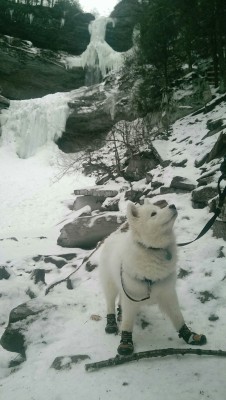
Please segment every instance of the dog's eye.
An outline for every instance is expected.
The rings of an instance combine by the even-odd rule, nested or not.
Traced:
[[[158,212],[152,212],[151,217],[155,216],[157,213]]]

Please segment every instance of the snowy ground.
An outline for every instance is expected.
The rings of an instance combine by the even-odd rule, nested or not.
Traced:
[[[226,392],[226,362],[224,358],[189,356],[145,360],[90,373],[85,372],[84,365],[89,359],[73,366],[70,370],[57,371],[49,367],[56,357],[87,354],[93,362],[115,356],[120,337],[105,334],[105,306],[98,278],[98,268],[90,273],[80,269],[74,276],[73,282],[74,290],[68,290],[64,284],[57,286],[48,296],[44,295],[45,287],[34,285],[30,278],[32,268],[43,267],[43,261],[35,263],[31,257],[41,254],[55,255],[72,251],[78,254],[74,261],[61,269],[45,264],[50,273],[46,275],[48,284],[69,274],[75,266],[80,264],[85,252],[78,249],[63,249],[55,244],[63,220],[70,218],[71,212],[66,205],[74,198],[73,189],[93,185],[94,181],[78,173],[56,182],[58,149],[51,142],[29,159],[22,160],[5,147],[0,148],[0,219],[1,223],[0,244],[0,265],[7,265],[11,274],[10,280],[0,280],[0,336],[6,327],[10,310],[29,299],[28,288],[38,297],[32,301],[48,305],[44,317],[36,320],[30,327],[26,337],[28,345],[27,361],[15,370],[8,368],[8,363],[16,356],[0,348],[0,398],[7,400],[65,400],[71,398],[97,400],[114,399],[171,400],[224,400]],[[178,293],[182,310],[188,325],[196,331],[206,334],[209,343],[204,348],[226,350],[225,329],[226,282],[225,241],[213,238],[209,231],[206,236],[196,243],[179,250],[179,267],[189,272],[184,278],[178,280]],[[191,124],[198,117],[188,117],[176,123],[171,141],[164,145],[164,149],[175,162],[188,157],[188,168],[177,168],[155,169],[156,176],[169,183],[173,176],[182,174],[194,182],[200,175],[200,171],[194,168],[194,160],[212,147],[211,138],[202,146],[196,145],[206,133],[206,121],[210,116],[198,116],[199,122]],[[179,337],[168,320],[154,307],[150,309],[144,308],[138,316],[134,331],[134,340],[137,351],[171,347],[189,348]],[[193,239],[199,232],[209,217],[207,210],[194,210],[191,205],[190,194],[168,194],[163,197],[177,206],[179,214],[176,224],[178,242]],[[213,112],[212,119],[225,114],[225,108],[219,107]],[[202,302],[204,291],[213,295],[208,301]],[[94,314],[101,317],[97,322],[90,317]],[[188,141],[180,142],[188,136]]]

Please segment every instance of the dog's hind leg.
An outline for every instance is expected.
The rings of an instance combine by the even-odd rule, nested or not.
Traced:
[[[122,300],[122,323],[121,327],[122,331],[120,344],[118,348],[118,353],[121,355],[129,355],[133,353],[134,349],[132,337],[132,334],[135,317],[138,311],[139,307],[139,305],[132,303],[130,300],[126,299],[123,295]]]
[[[105,328],[105,332],[111,334],[116,333],[118,332],[118,328],[116,320],[115,311],[115,305],[116,299],[118,292],[118,290],[114,283],[110,277],[105,276],[103,280],[102,278],[102,283],[105,296],[106,300],[107,310],[107,323]]]

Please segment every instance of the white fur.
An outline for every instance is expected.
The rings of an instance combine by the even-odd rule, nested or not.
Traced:
[[[132,332],[135,317],[141,304],[158,304],[161,309],[168,315],[177,331],[184,325],[184,320],[179,307],[178,300],[175,288],[176,278],[176,265],[177,259],[175,238],[173,231],[173,227],[177,214],[176,209],[168,206],[162,209],[150,203],[146,200],[143,206],[136,206],[132,203],[129,203],[127,209],[127,217],[129,224],[129,230],[123,233],[120,229],[109,236],[104,243],[100,261],[100,275],[107,303],[107,314],[114,314],[116,297],[119,293],[122,307],[122,323],[121,327],[122,331],[127,331]],[[150,299],[140,303],[134,302],[127,298],[123,290],[121,281],[120,272],[121,267],[123,270],[123,280],[127,293],[133,298],[138,300],[148,296],[148,285],[144,282],[144,278],[157,282],[151,286]],[[172,256],[171,260],[167,259],[170,253]],[[157,250],[149,248],[157,248]]]

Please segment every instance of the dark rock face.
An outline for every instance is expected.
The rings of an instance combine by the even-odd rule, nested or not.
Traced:
[[[74,70],[67,70],[60,58],[60,54],[45,50],[34,49],[29,42],[18,40],[20,39],[10,39],[4,36],[0,36],[0,86],[2,89],[2,95],[8,98],[13,99],[20,100],[41,97],[50,93],[63,92],[72,90],[80,87],[84,84],[85,74],[83,68],[77,68]]]
[[[125,220],[125,217],[118,213],[109,213],[93,216],[79,217],[72,222],[67,224],[62,228],[61,233],[59,237],[57,242],[59,246],[66,247],[76,247],[84,249],[90,249],[95,247],[99,241],[100,241],[116,230]]]
[[[140,11],[140,6],[138,0],[121,0],[115,7],[113,11],[110,16],[116,21],[114,28],[110,23],[107,27],[105,40],[115,51],[122,52],[129,50],[133,44],[132,40],[134,27],[138,20],[139,15]]]
[[[67,120],[65,131],[62,136],[58,141],[59,148],[65,152],[72,153],[83,149],[87,149],[87,142],[91,147],[96,145],[98,140],[103,139],[104,135],[109,132],[115,123],[123,119],[126,120],[132,120],[133,118],[128,106],[128,101],[124,102],[125,96],[126,96],[125,91],[121,91],[115,92],[115,79],[111,82],[105,81],[106,82],[87,88],[82,88],[79,94],[77,92],[75,98],[69,104],[71,112]]]
[[[38,47],[48,49],[55,51],[60,50],[68,52],[72,54],[79,55],[85,50],[90,40],[90,34],[88,28],[89,24],[95,17],[91,14],[82,12],[76,4],[72,2],[68,5],[56,2],[54,7],[32,6],[30,1],[25,4],[5,0],[1,0],[0,9],[0,33],[31,41]]]

